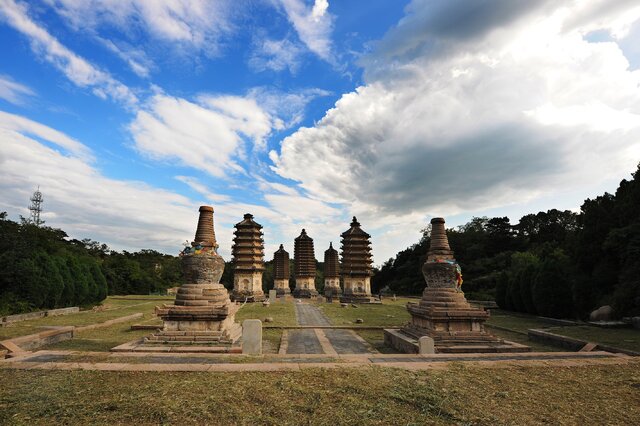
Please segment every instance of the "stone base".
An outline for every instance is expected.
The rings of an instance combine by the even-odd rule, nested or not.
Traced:
[[[234,301],[244,302],[245,300],[248,302],[260,302],[266,299],[264,292],[258,292],[236,291],[234,289],[230,295],[231,300]]]
[[[291,294],[291,292],[289,288],[288,287],[286,288],[278,288],[274,289],[276,290],[277,297],[280,297],[285,296]]]
[[[295,289],[292,294],[294,298],[310,298],[318,296],[319,293],[314,289]]]
[[[494,338],[494,340],[484,340],[476,341],[472,340],[453,342],[435,341],[435,353],[507,353],[530,352],[531,348],[528,346],[505,340]],[[418,340],[415,336],[407,334],[403,330],[389,329],[384,329],[384,339],[385,345],[392,347],[403,353],[415,354],[419,353],[419,349]]]
[[[163,330],[144,339],[144,343],[157,343],[177,345],[197,345],[201,346],[206,345],[230,345],[238,341],[243,333],[240,324],[234,323],[219,330],[208,330],[204,331],[190,330],[179,331],[169,330]],[[192,324],[193,328],[198,328],[198,324]],[[204,324],[199,327],[204,328]],[[210,324],[205,325],[210,327]]]
[[[326,297],[338,297],[342,295],[342,291],[341,288],[329,287],[325,286],[324,291],[325,298]]]
[[[370,304],[381,303],[381,301],[369,295],[345,294],[340,297],[340,303],[366,304]]]

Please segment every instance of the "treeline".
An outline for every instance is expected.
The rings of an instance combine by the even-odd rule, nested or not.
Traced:
[[[524,216],[517,224],[511,224],[508,217],[474,218],[467,224],[447,231],[450,244],[463,271],[464,280],[463,289],[469,299],[493,299],[504,309],[555,317],[585,317],[594,309],[606,304],[612,305],[617,316],[640,315],[640,166],[630,180],[623,180],[614,195],[607,193],[594,199],[587,199],[582,205],[579,213],[554,209]],[[418,243],[398,253],[396,257],[385,262],[373,278],[373,291],[385,288],[399,294],[420,294],[425,285],[420,270],[425,260],[430,240],[428,227]]]
[[[44,226],[37,226],[23,219],[20,223],[8,220],[6,211],[0,214],[0,316],[37,310],[74,306],[89,306],[99,304],[109,294],[146,294],[164,291],[168,287],[178,285],[181,275],[179,259],[150,250],[144,250],[134,253],[112,251],[106,245],[89,240],[69,240],[65,231]]]

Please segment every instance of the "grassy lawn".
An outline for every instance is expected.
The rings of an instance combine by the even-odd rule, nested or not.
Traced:
[[[555,327],[548,330],[549,332],[588,341],[616,347],[628,349],[634,351],[640,352],[640,330],[623,328],[602,328],[591,326],[568,326],[566,327]]]
[[[67,350],[107,352],[112,348],[119,345],[145,336],[150,334],[151,330],[142,330],[130,331],[131,325],[136,324],[144,320],[143,318],[129,322],[115,324],[109,327],[99,328],[82,332],[76,332],[73,339],[57,343],[40,348],[40,350]],[[150,318],[150,313],[144,315]]]
[[[486,324],[498,326],[526,333],[529,328],[547,328],[556,326],[558,325],[541,319],[534,316],[530,316],[525,314],[516,314],[511,312],[495,309],[490,310],[490,317]]]
[[[358,304],[356,308],[350,305],[344,309],[339,303],[322,303],[317,305],[329,319],[332,325],[352,325],[356,324],[356,319],[363,319],[362,326],[401,326],[410,320],[410,316],[406,308],[406,302],[410,299],[399,298],[395,302],[390,299],[383,299],[383,304]]]
[[[324,370],[314,369],[292,372],[188,373],[0,370],[0,382],[11,384],[0,388],[0,423],[5,424],[236,424],[327,424],[557,424],[638,424],[640,420],[640,371],[638,363],[624,365],[599,365],[575,367],[516,367],[496,369],[481,369],[455,364],[446,369],[416,372],[378,368]]]
[[[10,324],[5,327],[0,328],[0,340],[36,333],[42,331],[41,326],[66,326],[70,325],[79,326],[103,322],[112,319],[140,312],[145,313],[145,315],[152,313],[155,306],[165,303],[169,303],[174,299],[158,296],[144,296],[150,300],[136,300],[132,298],[118,299],[107,298],[97,310],[89,310],[69,315],[53,317],[47,317]],[[132,296],[139,298],[143,296]]]
[[[258,319],[262,321],[263,325],[276,326],[296,326],[295,308],[293,302],[280,303],[279,301],[265,308],[261,303],[248,303],[241,307],[241,308],[236,315],[236,322],[243,323],[241,322],[247,319]],[[268,323],[264,322],[266,317],[273,317],[273,322]]]

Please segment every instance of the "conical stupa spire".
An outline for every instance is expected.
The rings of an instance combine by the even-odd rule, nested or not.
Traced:
[[[214,210],[212,206],[200,206],[199,211],[199,219],[194,241],[191,245],[195,246],[199,244],[205,247],[217,248],[216,238],[215,237],[213,216]]]
[[[453,257],[453,253],[449,245],[445,227],[445,222],[444,218],[434,218],[430,221],[432,226],[430,247],[428,253],[428,257],[437,256]]]

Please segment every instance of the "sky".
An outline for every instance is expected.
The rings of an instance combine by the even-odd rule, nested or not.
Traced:
[[[215,206],[215,228],[222,256],[229,261],[234,226],[248,212],[264,226],[265,254],[268,261],[281,242],[292,255],[294,239],[304,227],[313,239],[318,260],[331,241],[338,245],[354,214],[372,238],[374,261],[378,265],[417,241],[432,217],[445,216],[448,227],[460,226],[475,216],[508,216],[514,224],[524,215],[554,208],[578,211],[584,199],[615,190],[621,179],[630,178],[640,160],[640,0],[389,0],[347,1],[325,0],[174,0],[159,2],[141,0],[0,0],[0,209],[15,220],[28,214],[29,197],[39,187],[44,197],[42,217],[48,226],[64,229],[73,238],[92,238],[118,250],[154,249],[174,255],[194,236],[198,205]]]

